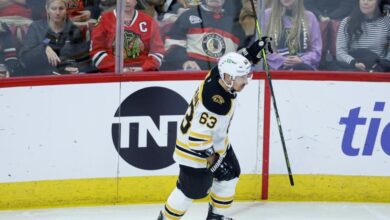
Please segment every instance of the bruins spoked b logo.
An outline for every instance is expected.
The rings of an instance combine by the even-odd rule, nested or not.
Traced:
[[[115,148],[118,152],[121,158],[131,165],[140,169],[149,170],[156,170],[165,168],[175,163],[172,156],[175,148],[177,131],[178,127],[186,111],[188,104],[184,98],[176,92],[166,88],[160,87],[147,87],[139,90],[133,93],[125,99],[117,110],[114,116],[115,118],[120,117],[120,123],[112,123],[112,137]]]
[[[214,33],[210,33],[205,36],[202,41],[202,47],[205,53],[209,56],[215,58],[219,58],[223,55],[225,54],[226,49],[226,45],[223,37],[218,34]]]

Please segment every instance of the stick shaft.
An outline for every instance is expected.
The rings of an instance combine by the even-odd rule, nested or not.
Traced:
[[[284,136],[281,122],[275,96],[272,82],[271,75],[269,71],[269,67],[267,62],[265,50],[263,48],[262,53],[263,61],[268,83],[269,85],[272,101],[275,113],[279,133],[281,140],[282,145],[286,164],[289,177],[290,185],[294,187],[294,181],[289,160],[287,149]],[[259,38],[261,38],[262,34],[261,28],[259,24],[255,7],[254,2],[254,0],[250,0],[251,4],[254,15],[255,20],[256,28]]]

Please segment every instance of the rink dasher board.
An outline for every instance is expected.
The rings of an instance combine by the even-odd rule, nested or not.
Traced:
[[[0,135],[1,145],[0,160],[0,189],[1,193],[0,208],[5,209],[31,207],[41,207],[139,202],[162,202],[174,186],[177,173],[177,165],[158,170],[145,170],[132,166],[119,156],[112,139],[112,124],[121,120],[114,116],[121,102],[134,93],[143,89],[153,87],[163,87],[179,93],[188,103],[200,81],[181,81],[179,82],[143,82],[107,83],[8,88],[0,88]],[[301,81],[274,81],[274,85],[292,167],[297,183],[295,188],[287,187],[288,183],[285,174],[285,167],[278,134],[273,115],[271,119],[270,199],[283,200],[348,200],[348,194],[342,194],[344,184],[355,178],[362,184],[349,184],[349,189],[357,194],[361,193],[354,201],[365,200],[364,194],[389,186],[388,169],[389,157],[383,150],[380,142],[376,141],[373,156],[346,156],[341,150],[344,127],[338,124],[341,117],[346,117],[351,109],[361,106],[360,115],[369,119],[375,117],[381,120],[378,132],[383,130],[389,122],[388,109],[389,97],[385,91],[389,91],[389,83],[323,82]],[[264,81],[252,81],[250,85],[239,97],[239,104],[231,127],[230,138],[241,164],[243,175],[238,188],[237,199],[260,199],[262,155],[262,129],[257,129],[258,125],[262,128],[263,97]],[[353,141],[354,146],[362,146],[367,130],[363,127],[356,129]],[[386,201],[390,194],[386,189],[379,195],[372,195],[372,201]],[[385,107],[383,111],[372,112],[374,102],[385,102]],[[332,185],[336,182],[342,187],[336,191]],[[369,184],[371,180],[376,184]]]
[[[176,163],[161,169],[149,170],[134,166],[126,161],[118,152],[130,149],[129,145],[123,144],[115,146],[113,138],[113,124],[124,123],[129,118],[139,127],[139,133],[143,132],[141,123],[155,132],[152,127],[149,119],[154,117],[149,115],[142,115],[138,117],[116,117],[115,115],[121,103],[135,93],[147,90],[168,91],[170,95],[175,94],[186,102],[184,108],[186,108],[201,81],[158,82],[138,82],[86,84],[0,88],[0,138],[1,142],[0,155],[0,209],[8,209],[32,207],[45,207],[77,205],[152,202],[162,202],[174,187],[177,179],[178,169]],[[260,197],[261,148],[257,147],[257,126],[259,81],[253,81],[237,100],[238,104],[234,118],[239,122],[231,126],[230,139],[241,162],[243,177],[240,186],[242,193],[236,198],[255,199]],[[141,150],[151,149],[147,139],[138,141]],[[146,162],[154,162],[146,153],[142,159]],[[161,136],[173,134],[157,133],[154,138],[162,140]],[[172,116],[160,115],[160,125],[163,125],[162,121]],[[149,102],[154,97],[146,97],[140,103]],[[156,130],[165,130],[155,122]],[[172,109],[176,100],[169,100]],[[180,116],[178,120],[184,117],[185,110]],[[141,135],[148,138],[149,133]],[[159,101],[160,97],[156,97],[154,101]],[[162,144],[162,149],[168,148]],[[180,126],[179,120],[176,126]]]
[[[279,134],[275,118],[274,111],[271,110],[269,182],[269,199],[279,201],[342,201],[365,202],[390,202],[390,82],[370,82],[279,80],[274,80],[273,82],[291,166],[295,179],[295,186],[291,187],[288,180],[286,166]],[[347,132],[345,121],[351,121]],[[352,121],[359,121],[355,127]],[[358,115],[355,120],[351,115]]]
[[[279,80],[274,82],[275,93],[277,94],[279,111],[291,162],[296,174],[318,174],[364,176],[390,176],[390,127],[390,83],[362,82],[326,82],[304,81],[289,81]],[[271,133],[270,174],[285,174],[285,167],[281,143],[274,114],[271,110]],[[345,121],[350,121],[347,130]],[[359,115],[354,119],[351,115]]]
[[[200,81],[182,81],[180,82],[139,82],[123,83],[120,89],[118,84],[97,84],[52,86],[0,89],[0,119],[2,123],[0,133],[1,147],[0,162],[0,181],[4,183],[9,182],[19,182],[49,180],[117,177],[119,163],[119,177],[136,176],[149,176],[176,175],[178,170],[175,164],[162,169],[149,170],[133,166],[118,156],[118,149],[113,140],[112,129],[113,124],[121,123],[124,127],[129,120],[135,126],[148,128],[153,127],[149,118],[154,117],[147,115],[118,117],[114,116],[119,107],[120,99],[124,100],[132,94],[143,89],[161,88],[175,92],[187,101],[185,111]],[[238,103],[230,131],[230,140],[240,160],[243,173],[254,174],[259,174],[260,163],[257,150],[257,102],[258,82],[254,82],[237,99]],[[138,134],[147,139],[138,141],[138,148],[145,150],[144,160],[148,160],[153,150],[148,138],[146,132],[150,135],[150,130],[139,128]],[[161,136],[167,135],[164,131],[164,118],[172,115],[159,115],[160,126],[154,121],[155,128],[163,131],[156,134],[154,138],[162,140]],[[127,150],[131,147],[126,143],[122,143],[119,150]],[[177,127],[179,127],[185,112],[177,117]],[[151,101],[149,96],[137,105]],[[162,149],[166,148],[166,141],[160,141]]]

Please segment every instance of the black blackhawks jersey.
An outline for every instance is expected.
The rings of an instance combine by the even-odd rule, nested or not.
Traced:
[[[213,66],[221,56],[229,52],[234,52],[241,47],[244,42],[245,35],[243,30],[239,23],[235,21],[233,16],[225,13],[217,14],[209,10],[202,5],[190,9],[182,14],[174,24],[167,35],[165,43],[165,48],[169,55],[174,57],[175,62],[181,64],[188,60],[196,60],[202,69],[210,69],[208,66],[211,62]]]
[[[222,155],[225,153],[229,145],[228,132],[229,127],[234,111],[235,95],[228,92],[219,84],[218,79],[220,78],[218,68],[214,67],[209,73],[196,92],[188,108],[185,116],[182,122],[177,136],[176,147],[174,154],[175,161],[182,165],[197,168],[207,168],[207,162],[206,157],[196,151],[203,151],[213,147],[214,151]]]

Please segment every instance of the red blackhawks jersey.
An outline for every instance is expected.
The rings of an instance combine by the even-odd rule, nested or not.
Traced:
[[[158,70],[162,62],[164,51],[164,46],[160,35],[158,23],[148,15],[135,9],[134,16],[131,23],[124,25],[124,67],[141,67],[143,71],[149,71]],[[103,14],[99,19],[91,35],[91,55],[93,64],[101,71],[106,72],[113,72],[115,67],[115,52],[116,30],[116,11],[114,10]]]

